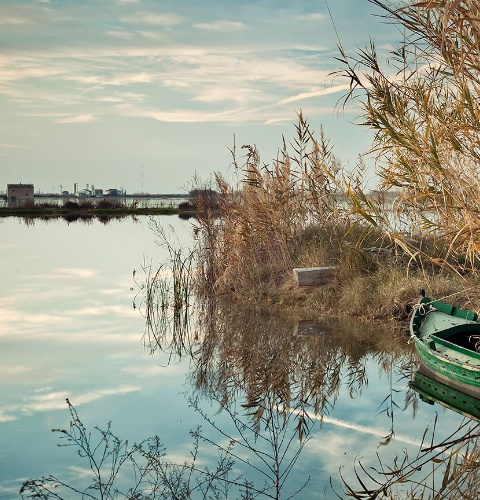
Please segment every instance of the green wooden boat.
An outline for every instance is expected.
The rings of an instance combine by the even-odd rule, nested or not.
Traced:
[[[410,324],[410,334],[422,362],[439,377],[445,381],[455,383],[458,390],[465,392],[472,388],[480,388],[480,353],[476,351],[480,346],[480,322],[476,313],[436,300],[428,298],[422,293],[419,302],[415,305]]]
[[[480,388],[476,392],[470,391],[470,395],[460,391],[452,384],[440,379],[435,373],[429,370],[423,363],[415,373],[413,379],[410,383],[410,388],[419,394],[421,400],[432,405],[436,403],[441,405],[462,415],[480,422]]]

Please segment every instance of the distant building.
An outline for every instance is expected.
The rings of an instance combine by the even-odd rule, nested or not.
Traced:
[[[101,189],[95,188],[94,191],[94,195],[95,197],[99,197],[103,196],[103,189]]]
[[[34,202],[34,184],[7,184],[7,202],[8,206],[19,206]]]
[[[106,196],[122,196],[122,192],[120,190],[116,189],[107,189],[106,192]]]
[[[91,197],[93,196],[92,191],[88,189],[83,189],[78,193],[78,197],[80,198],[84,198]]]

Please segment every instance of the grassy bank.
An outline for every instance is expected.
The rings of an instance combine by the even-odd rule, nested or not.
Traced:
[[[263,164],[255,146],[243,146],[244,158],[238,165],[234,146],[233,162],[241,180],[234,187],[217,175],[218,187],[222,193],[223,217],[219,224],[205,214],[200,225],[202,275],[198,289],[248,300],[301,304],[326,311],[382,318],[404,317],[422,287],[433,297],[447,297],[450,301],[479,310],[480,230],[479,168],[480,164],[480,82],[478,75],[480,27],[478,23],[478,5],[475,1],[402,2],[371,0],[384,14],[385,22],[393,24],[404,37],[382,60],[373,40],[363,49],[352,55],[338,42],[340,69],[335,75],[350,83],[349,91],[338,102],[356,106],[361,123],[372,132],[379,198],[365,196],[365,167],[360,160],[355,170],[345,171],[333,155],[323,135],[315,136],[301,114],[290,145],[284,140],[277,157],[270,165]],[[333,265],[339,268],[334,283],[322,288],[298,289],[293,282],[292,268]],[[381,194],[397,190],[398,196],[390,206],[383,203]]]
[[[462,247],[455,251],[443,239],[415,224],[404,224],[401,232],[392,228],[400,222],[399,214],[379,196],[374,200],[363,195],[362,170],[347,173],[332,154],[323,133],[315,136],[301,112],[291,144],[284,143],[271,167],[263,165],[256,147],[242,146],[243,159],[238,162],[236,147],[232,149],[234,165],[238,173],[239,183],[233,186],[218,174],[216,179],[222,217],[214,217],[208,209],[201,210],[198,218],[199,270],[197,285],[199,294],[215,294],[266,306],[274,305],[331,314],[361,316],[366,318],[406,320],[421,288],[434,297],[448,297],[450,301],[475,309],[480,306],[477,270],[473,267],[471,258],[462,258]],[[332,282],[325,286],[298,287],[292,271],[295,267],[335,266],[337,271]]]
[[[31,203],[16,207],[4,207],[0,208],[0,217],[17,217],[51,219],[55,218],[78,219],[85,219],[99,217],[119,217],[141,215],[165,215],[188,214],[188,212],[177,207],[171,206],[150,207],[140,206],[136,201],[129,203],[112,201],[105,199],[95,203],[88,200],[79,202],[73,201],[67,201],[63,204],[47,203]]]

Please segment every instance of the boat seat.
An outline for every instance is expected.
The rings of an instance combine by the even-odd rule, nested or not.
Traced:
[[[454,316],[472,321],[478,321],[478,315],[471,311],[438,301],[432,301],[431,304],[434,308],[448,315]]]
[[[459,353],[463,354],[475,359],[480,360],[480,353],[474,350],[469,349],[458,345],[445,339],[444,339],[433,334],[429,335],[429,340],[434,343],[441,345]],[[430,344],[430,347],[435,348],[435,347]]]

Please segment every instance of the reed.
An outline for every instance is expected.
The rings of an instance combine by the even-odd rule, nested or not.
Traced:
[[[479,196],[480,152],[478,148],[480,137],[480,81],[478,77],[480,26],[478,22],[479,2],[448,0],[415,3],[369,0],[384,11],[386,19],[404,33],[404,41],[390,53],[385,64],[379,58],[374,42],[350,58],[339,42],[340,58],[344,68],[338,73],[352,81],[351,89],[344,102],[355,100],[361,105],[363,124],[376,132],[372,149],[377,154],[377,167],[383,191],[400,190],[395,205],[396,217],[408,222],[409,231],[397,231],[381,212],[364,201],[360,192],[351,192],[352,204],[368,223],[384,230],[387,237],[418,261],[423,260],[464,272],[478,273],[480,244],[480,200]],[[431,239],[430,252],[421,247],[421,239],[427,236]]]
[[[406,319],[421,287],[427,288],[432,296],[443,297],[464,286],[463,280],[442,269],[452,253],[440,245],[438,235],[414,233],[393,231],[391,218],[399,218],[381,196],[366,196],[363,183],[366,166],[361,164],[355,172],[346,172],[331,150],[322,130],[317,137],[300,111],[293,141],[288,146],[285,140],[272,166],[263,164],[256,146],[242,146],[243,164],[239,165],[237,147],[232,148],[233,165],[237,176],[236,184],[227,182],[223,176],[217,173],[218,210],[197,206],[197,271],[193,283],[198,297],[224,295],[242,300],[320,309],[326,312],[359,315],[371,318],[385,318]],[[338,269],[333,283],[323,287],[299,288],[294,281],[293,267],[333,266]]]
[[[303,115],[299,113],[295,137],[291,144],[284,142],[271,166],[264,165],[255,146],[241,146],[244,154],[244,164],[239,166],[235,144],[232,150],[233,164],[238,178],[237,185],[231,185],[218,173],[215,180],[220,194],[219,201],[220,219],[209,210],[199,210],[197,235],[199,242],[199,290],[245,297],[267,295],[292,282],[292,269],[296,267],[338,263],[340,254],[344,254],[355,238],[344,201],[345,195],[337,178],[341,172],[341,166],[330,150],[323,132],[316,139]],[[349,258],[352,265],[354,260],[352,252]]]

